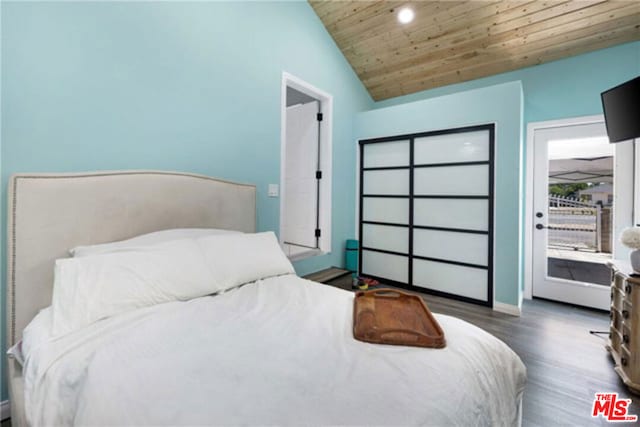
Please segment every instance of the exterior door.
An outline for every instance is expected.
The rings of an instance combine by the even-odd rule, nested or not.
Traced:
[[[610,144],[607,137],[604,122],[591,123],[536,129],[534,135],[533,276],[532,295],[537,297],[605,310],[610,308],[610,274],[607,262],[614,257],[623,259],[629,253],[620,246],[617,238],[622,228],[631,225],[631,214],[633,154],[632,144]]]

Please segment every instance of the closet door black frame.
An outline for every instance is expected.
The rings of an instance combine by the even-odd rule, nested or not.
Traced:
[[[360,247],[358,265],[358,270],[361,275],[372,278],[384,283],[404,289],[435,295],[486,306],[493,307],[494,283],[494,204],[495,142],[495,124],[480,125],[378,138],[360,140],[359,201],[359,229]],[[487,235],[488,245],[488,259],[487,266],[472,265],[467,263],[450,260],[443,260],[413,255],[413,229],[425,229]],[[486,301],[413,285],[413,258],[469,267],[487,269],[487,297]],[[488,201],[488,224],[487,231],[441,227],[421,226],[414,226],[414,200],[420,198],[445,199],[479,199]],[[489,169],[488,176],[488,196],[466,195],[414,195],[414,169],[427,167],[467,166],[474,165],[487,165]],[[488,131],[489,137],[489,161],[476,161],[426,164],[414,165],[414,146],[416,138],[471,132]],[[368,274],[362,270],[362,254],[364,250],[408,257],[408,284]],[[384,222],[363,220],[363,209],[364,199],[369,197],[382,198],[396,198],[409,199],[409,219],[408,224],[399,224]],[[409,195],[364,194],[364,172],[374,170],[399,170],[405,169],[409,171]],[[408,228],[408,254],[367,247],[363,237],[363,224],[403,227]],[[409,140],[409,166],[364,167],[364,147],[369,144],[384,143]]]

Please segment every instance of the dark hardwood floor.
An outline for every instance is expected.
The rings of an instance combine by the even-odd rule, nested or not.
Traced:
[[[629,413],[640,415],[640,396],[632,395],[613,370],[613,363],[605,348],[605,335],[590,335],[589,330],[608,331],[609,318],[608,313],[538,299],[525,300],[521,316],[517,317],[496,312],[489,308],[435,296],[422,294],[431,311],[461,318],[485,330],[502,340],[518,354],[526,366],[528,378],[523,401],[523,426],[530,427],[612,425],[601,418],[591,418],[591,411],[595,392],[618,392],[619,397],[633,399]],[[350,289],[351,281],[350,276],[331,281],[334,286]],[[634,423],[619,423],[619,425],[629,425]]]
[[[601,336],[589,334],[590,330],[607,331],[609,316],[605,313],[542,300],[525,300],[521,317],[515,317],[494,312],[486,308],[425,295],[425,299],[433,311],[458,317],[478,326],[504,341],[518,354],[526,365],[528,378],[523,405],[523,426],[549,426],[564,425],[579,426],[608,424],[600,418],[595,419],[590,416],[595,392],[618,392],[622,397],[634,399],[630,413],[640,415],[640,397],[630,394],[613,369],[613,363],[604,347],[606,340]]]

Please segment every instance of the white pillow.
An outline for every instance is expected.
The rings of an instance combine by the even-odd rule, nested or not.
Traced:
[[[24,366],[24,358],[22,348],[23,341],[19,339],[19,341],[7,350],[6,354],[11,358],[13,358],[18,362],[20,366]]]
[[[52,336],[59,336],[75,331],[96,321],[139,308],[177,300],[187,300],[211,294],[264,278],[294,273],[293,267],[281,249],[273,232],[253,234],[238,233],[217,235],[196,239],[175,240],[152,246],[125,251],[56,260],[52,306],[53,314]]]
[[[33,349],[48,341],[52,336],[52,307],[50,306],[39,311],[39,312],[23,331],[23,338],[6,352],[11,355],[23,366],[25,361],[28,359]]]
[[[294,274],[295,270],[282,250],[274,233],[269,232],[250,234],[232,234],[217,236],[204,237],[196,240],[200,245],[204,253],[205,260],[211,271],[215,281],[220,289],[229,289],[243,284],[270,277],[287,274]]]
[[[32,351],[39,346],[48,341],[52,338],[52,315],[53,313],[51,305],[41,310],[28,325],[23,331],[22,350],[25,361],[28,359]]]
[[[213,235],[230,234],[241,234],[239,231],[208,228],[182,228],[178,229],[171,229],[154,232],[142,235],[129,239],[121,241],[109,243],[75,247],[69,250],[70,255],[74,257],[81,257],[100,254],[139,249],[146,246],[151,246],[164,243],[175,240],[204,237]]]
[[[147,247],[143,250],[133,250],[76,258],[60,259],[56,261],[52,306],[53,310],[53,335],[57,336],[69,333],[101,319],[138,308],[176,300],[186,300],[214,293],[220,290],[204,260],[202,251],[195,239],[183,239]]]

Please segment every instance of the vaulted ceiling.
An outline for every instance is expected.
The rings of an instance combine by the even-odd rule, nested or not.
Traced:
[[[577,0],[496,1],[482,0],[460,1],[328,1],[308,0],[373,98],[380,100],[539,64],[634,40],[640,40],[640,0],[628,1]],[[399,24],[396,15],[406,5],[415,11],[415,19],[407,24]],[[576,73],[591,72],[593,70],[576,70]]]

